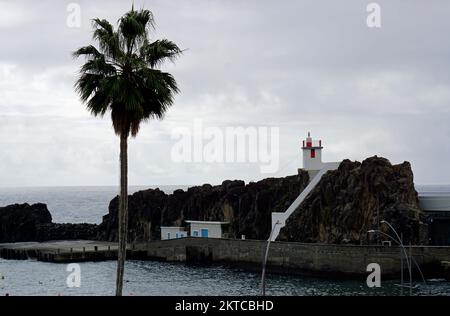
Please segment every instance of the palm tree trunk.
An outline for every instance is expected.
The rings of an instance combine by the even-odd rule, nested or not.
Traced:
[[[116,296],[122,296],[123,283],[125,259],[126,259],[127,236],[128,228],[128,198],[127,187],[128,183],[127,174],[128,170],[127,147],[127,141],[128,135],[124,133],[124,134],[120,136],[120,185],[119,208],[118,220],[119,226],[118,228],[119,232],[118,240],[119,239],[118,257],[116,287]]]

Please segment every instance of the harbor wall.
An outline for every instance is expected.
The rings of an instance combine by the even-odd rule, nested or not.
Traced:
[[[267,265],[268,271],[277,273],[339,277],[358,277],[369,274],[367,267],[371,262],[380,264],[382,274],[386,277],[398,277],[400,270],[400,262],[401,248],[396,246],[342,245],[318,244],[283,242],[271,242]],[[172,240],[150,242],[146,244],[136,245],[132,255],[136,258],[159,260],[177,262],[185,262],[189,264],[208,264],[217,263],[261,271],[267,241],[226,239],[184,238]],[[409,256],[409,250],[417,263],[428,276],[443,276],[442,261],[450,261],[450,247],[420,246],[413,246],[405,248]]]
[[[289,242],[271,242],[267,266],[268,272],[297,275],[308,275],[321,277],[344,278],[360,278],[368,275],[367,266],[371,263],[376,263],[380,265],[381,273],[384,278],[398,278],[400,273],[401,248],[395,246],[318,244]],[[127,258],[137,260],[156,260],[170,262],[177,262],[195,265],[205,265],[218,264],[236,267],[261,272],[262,263],[268,241],[250,240],[199,238],[187,237],[179,239],[152,241],[144,243],[133,243],[128,245]],[[0,244],[0,257],[7,259],[30,259],[58,263],[113,260],[117,259],[117,243],[111,243],[79,240],[81,241],[65,241]],[[450,262],[450,246],[413,246],[405,248],[409,256],[410,252],[426,277],[444,277],[449,274],[444,262]],[[415,278],[419,278],[418,270],[414,269]],[[404,270],[408,269],[405,262]]]

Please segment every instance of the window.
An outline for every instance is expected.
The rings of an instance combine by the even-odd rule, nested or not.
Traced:
[[[193,230],[193,235],[194,237],[198,237],[198,232],[196,229],[194,232]]]
[[[206,238],[207,238],[209,234],[208,229],[201,229],[201,237]]]
[[[315,158],[316,154],[315,153],[315,149],[311,149],[311,158]]]
[[[170,233],[167,233],[167,239],[170,239]]]

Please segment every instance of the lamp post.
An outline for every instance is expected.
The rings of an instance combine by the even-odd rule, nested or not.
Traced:
[[[264,258],[263,259],[263,263],[261,281],[261,290],[262,296],[265,296],[265,277],[266,267],[269,251],[270,244],[274,230],[275,230],[276,225],[280,224],[280,223],[277,219],[277,222],[273,225],[267,244]]]
[[[390,235],[378,230],[369,230],[368,233],[378,233],[383,235],[387,237],[396,243],[400,246],[401,246],[401,254],[406,253],[406,249],[402,245],[399,240],[396,239]],[[419,265],[412,255],[410,254],[409,260],[410,258],[409,264],[411,267],[413,262],[420,274],[423,282],[426,287],[427,283],[426,280],[421,269]],[[403,273],[402,276],[401,281],[402,289],[403,287]],[[405,260],[408,260],[407,256]],[[402,265],[402,270],[403,268],[403,262]],[[404,256],[401,256],[401,260],[402,258]],[[412,274],[413,273],[409,274],[412,275]],[[412,266],[411,269],[412,271]]]
[[[410,297],[412,294],[412,273],[411,264],[411,260],[408,260],[408,258],[405,247],[404,246],[402,240],[397,232],[391,224],[385,220],[382,220],[381,223],[388,225],[397,237],[398,240],[405,254],[405,258],[406,258],[409,269],[410,285]]]
[[[401,253],[400,257],[401,261],[401,295],[403,295],[403,257],[404,255],[407,262],[408,271],[409,269],[410,271],[410,267],[407,255],[406,254],[406,250],[405,250],[403,245],[400,240],[395,239],[395,238],[390,235],[378,230],[369,230],[368,233],[377,233],[383,235],[387,237],[399,245],[401,249],[400,253]]]

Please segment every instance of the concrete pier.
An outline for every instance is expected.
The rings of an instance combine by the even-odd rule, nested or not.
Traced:
[[[307,275],[321,277],[344,278],[360,278],[368,275],[367,266],[371,263],[379,263],[384,278],[396,278],[400,276],[401,249],[397,246],[347,245],[317,244],[290,242],[271,242],[267,266],[268,271],[282,274]],[[251,240],[190,238],[159,241],[136,245],[133,252],[133,257],[142,259],[178,262],[185,262],[189,264],[223,264],[260,272],[267,241]],[[411,253],[425,275],[431,277],[444,277],[444,271],[441,262],[450,260],[450,246],[411,246]],[[414,275],[420,277],[415,268]]]
[[[371,263],[379,263],[384,278],[398,278],[400,273],[400,249],[395,246],[372,246],[313,244],[286,242],[272,242],[268,259],[268,272],[287,274],[308,275],[323,277],[350,278],[360,278],[368,275],[367,265]],[[251,240],[196,238],[185,238],[133,244],[128,245],[127,258],[138,260],[154,260],[192,264],[219,264],[233,266],[261,272],[262,260],[267,241]],[[56,263],[115,260],[117,256],[117,243],[113,243],[93,241],[54,241],[56,242],[0,244],[0,257],[7,259],[33,259]],[[411,246],[411,253],[427,277],[445,277],[448,273],[448,267],[441,263],[450,261],[450,246]],[[413,273],[418,276],[417,270]]]
[[[0,244],[0,257],[6,259],[14,259],[19,260],[34,259],[40,261],[60,263],[69,262],[98,261],[113,260],[117,258],[117,251],[118,247],[116,243],[93,241],[80,240],[76,241],[53,241],[40,243],[36,242],[9,243],[5,244]]]

